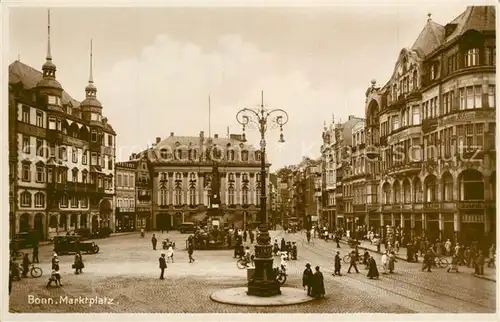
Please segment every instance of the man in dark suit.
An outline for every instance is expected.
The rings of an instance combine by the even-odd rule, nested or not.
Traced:
[[[162,253],[160,258],[159,259],[159,268],[161,269],[161,273],[160,278],[162,281],[164,278],[164,272],[167,267],[165,256],[165,255],[166,254]]]
[[[39,263],[39,259],[38,257],[39,251],[39,247],[38,242],[35,242],[33,246],[32,261],[32,263]]]
[[[188,251],[189,259],[189,263],[191,263],[195,261],[195,260],[192,256],[194,251],[194,247],[192,242],[191,241],[188,245]]]
[[[153,234],[151,240],[153,248],[153,250],[156,250],[157,241],[157,237],[156,239],[155,234]]]

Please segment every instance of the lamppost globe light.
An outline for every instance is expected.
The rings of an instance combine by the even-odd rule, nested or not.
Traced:
[[[260,184],[260,211],[258,221],[260,225],[255,248],[255,271],[254,276],[248,283],[248,289],[247,294],[256,296],[267,297],[281,294],[280,285],[276,279],[273,267],[272,246],[270,243],[271,240],[268,229],[268,218],[266,208],[267,199],[266,192],[266,145],[265,134],[268,128],[268,122],[277,125],[280,130],[280,142],[284,142],[282,130],[283,126],[288,122],[288,115],[284,110],[280,109],[266,110],[263,103],[263,91],[262,94],[262,101],[258,109],[244,108],[237,112],[236,117],[237,122],[243,126],[243,134],[242,138],[246,141],[245,130],[250,123],[256,126],[260,134],[261,163]],[[274,118],[270,117],[277,116]]]

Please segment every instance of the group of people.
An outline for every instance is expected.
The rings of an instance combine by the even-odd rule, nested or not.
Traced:
[[[303,273],[302,282],[303,286],[307,291],[307,295],[313,297],[317,299],[324,298],[325,294],[324,278],[319,266],[315,266],[315,272],[313,273],[310,263],[307,263],[305,269]]]
[[[277,239],[274,240],[273,248],[273,252],[274,256],[277,256],[281,254],[281,256],[285,256],[287,260],[291,259],[292,260],[297,260],[298,256],[298,249],[296,243],[296,242],[285,241],[284,237],[282,237],[282,238],[279,245]]]

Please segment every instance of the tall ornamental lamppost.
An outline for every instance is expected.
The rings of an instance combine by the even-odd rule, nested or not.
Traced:
[[[283,127],[288,121],[288,115],[283,109],[278,109],[268,110],[264,108],[263,97],[263,92],[262,90],[260,107],[256,109],[245,108],[239,111],[236,116],[237,121],[243,126],[243,141],[246,141],[245,134],[246,127],[256,126],[261,136],[260,144],[261,158],[261,179],[260,186],[261,190],[260,201],[260,212],[258,217],[259,233],[257,237],[257,244],[255,247],[255,271],[253,277],[248,283],[248,289],[247,294],[255,296],[268,297],[281,294],[280,285],[277,281],[273,269],[273,263],[271,239],[268,229],[268,224],[266,208],[267,197],[266,196],[266,145],[265,134],[267,130],[278,127],[280,131],[280,136],[279,143],[284,143],[283,132]]]

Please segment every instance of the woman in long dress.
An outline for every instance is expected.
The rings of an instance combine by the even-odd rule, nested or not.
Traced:
[[[367,277],[371,279],[375,278],[378,279],[379,277],[379,273],[378,271],[376,262],[372,255],[369,259],[368,262],[368,272]]]
[[[312,287],[311,296],[317,299],[322,298],[324,297],[325,293],[324,280],[322,272],[320,272],[320,267],[316,265],[315,270],[316,271],[313,276],[313,280]]]
[[[394,272],[396,259],[395,254],[392,250],[390,254],[389,253],[388,265],[389,269],[389,273],[393,273]]]
[[[169,246],[166,252],[167,262],[170,257],[171,260],[173,264],[174,261],[174,254],[173,247],[171,246]]]
[[[388,258],[387,252],[384,252],[381,259],[383,271],[383,274],[387,274],[388,268],[389,256]]]

